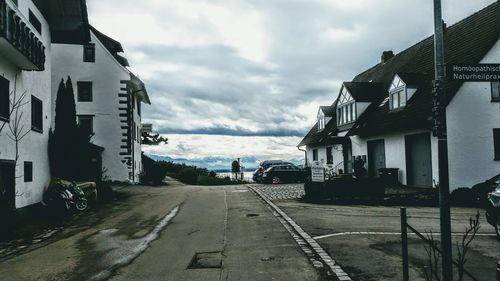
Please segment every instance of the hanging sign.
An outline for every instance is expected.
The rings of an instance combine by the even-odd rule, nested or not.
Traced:
[[[463,81],[489,82],[500,81],[500,64],[478,64],[474,65],[452,65],[448,70],[449,75],[452,80]]]

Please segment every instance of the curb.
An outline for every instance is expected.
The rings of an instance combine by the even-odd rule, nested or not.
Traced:
[[[284,220],[285,221],[280,220],[285,227],[290,233],[307,256],[310,257],[311,261],[315,267],[322,267],[323,264],[326,264],[336,277],[341,281],[353,281],[349,276],[322,247],[293,220],[277,206],[263,194],[248,184],[247,187],[260,197],[274,212],[275,216]],[[306,243],[312,249],[321,261],[311,258],[312,251],[305,246]],[[298,235],[290,231],[289,227],[291,227]]]

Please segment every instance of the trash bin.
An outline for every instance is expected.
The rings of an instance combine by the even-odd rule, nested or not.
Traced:
[[[386,184],[391,185],[399,185],[399,175],[398,177],[399,172],[399,168],[380,168],[379,171],[379,176],[382,181]]]

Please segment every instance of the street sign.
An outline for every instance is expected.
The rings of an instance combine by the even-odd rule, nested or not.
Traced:
[[[475,65],[452,65],[448,72],[452,80],[465,81],[487,82],[491,82],[500,81],[500,64],[477,64]]]
[[[313,161],[311,168],[311,178],[312,182],[324,182],[325,180],[325,171],[323,166],[320,162],[316,161]]]

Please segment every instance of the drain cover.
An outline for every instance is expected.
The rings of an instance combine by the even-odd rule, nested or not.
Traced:
[[[187,269],[193,269],[214,268],[221,268],[222,266],[222,253],[220,252],[206,252],[202,253],[196,253],[190,263]]]
[[[259,214],[255,214],[251,213],[249,214],[247,214],[246,217],[255,217],[259,216]]]

